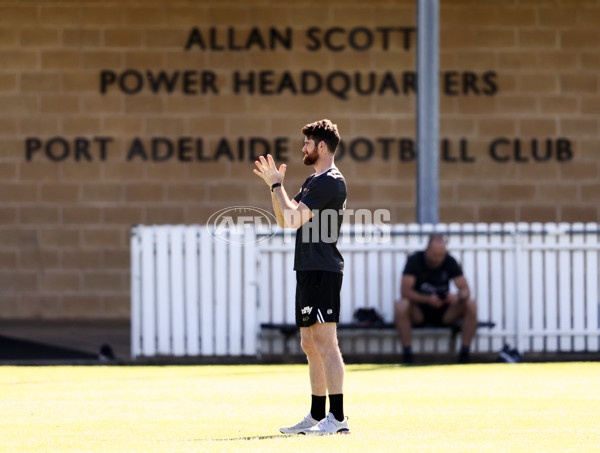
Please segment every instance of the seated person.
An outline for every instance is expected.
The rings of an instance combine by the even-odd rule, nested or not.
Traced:
[[[470,290],[461,268],[455,259],[446,252],[446,243],[442,235],[434,234],[429,237],[427,248],[423,251],[417,252],[408,258],[401,281],[401,300],[395,302],[395,322],[403,348],[404,363],[413,363],[413,354],[411,346],[411,325],[441,326],[454,324],[457,320],[462,319],[462,345],[458,359],[459,363],[468,363],[470,345],[478,324],[476,302],[470,298]],[[453,280],[458,290],[457,294],[449,293],[449,280]]]

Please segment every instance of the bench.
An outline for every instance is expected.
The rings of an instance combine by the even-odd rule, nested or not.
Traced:
[[[261,330],[276,330],[284,336],[284,354],[290,354],[290,340],[298,334],[299,329],[295,324],[281,323],[260,323]],[[369,331],[371,332],[397,330],[394,323],[372,324],[367,325],[355,323],[338,323],[337,327],[338,331]],[[462,322],[457,322],[446,326],[431,326],[427,325],[413,326],[413,329],[418,331],[437,332],[446,330],[450,330],[450,344],[455,344],[457,335],[462,331]],[[490,328],[495,327],[495,322],[489,321],[479,321],[477,328],[485,327]]]

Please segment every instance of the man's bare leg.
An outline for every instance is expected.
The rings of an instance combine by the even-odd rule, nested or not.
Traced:
[[[313,342],[320,356],[325,377],[327,389],[329,394],[339,394],[343,393],[344,365],[337,338],[337,325],[330,322],[328,323],[317,323],[310,327],[312,335]]]
[[[477,307],[476,302],[471,299],[466,304],[466,308],[463,322],[462,333],[462,344],[465,346],[470,346],[473,338],[477,329],[478,322]]]
[[[300,328],[301,336],[301,346],[307,357],[308,361],[311,390],[313,395],[320,396],[326,396],[327,388],[327,384],[325,376],[324,368],[320,353],[317,349],[314,342],[311,328],[307,327]]]
[[[306,327],[300,328],[301,336],[301,346],[307,357],[309,368],[309,374],[311,390],[311,408],[310,412],[313,419],[318,420],[322,420],[326,415],[326,401],[327,387],[323,363],[320,355],[314,343],[311,329]]]
[[[343,406],[343,386],[345,370],[343,361],[337,338],[337,327],[336,323],[328,322],[326,323],[316,323],[310,327],[314,344],[321,358],[329,397],[329,411],[338,422],[346,423],[345,421]]]
[[[301,346],[307,357],[309,368],[309,373],[311,389],[311,405],[310,414],[298,423],[294,425],[280,428],[280,432],[287,434],[296,434],[305,433],[311,428],[317,425],[318,422],[325,418],[326,414],[327,383],[321,356],[313,340],[312,332],[310,328],[300,328],[301,336]]]
[[[410,303],[408,299],[402,299],[395,302],[395,308],[394,317],[395,323],[401,343],[403,347],[408,347],[411,345],[412,327],[410,315]]]
[[[411,344],[412,332],[412,325],[422,323],[423,321],[423,315],[421,311],[415,303],[411,303],[410,300],[404,298],[395,302],[394,320],[401,343],[403,347],[403,357],[404,363],[412,363],[414,360]]]
[[[443,319],[443,323],[448,325],[453,323],[459,319],[463,320],[461,332],[461,347],[459,355],[459,362],[466,363],[470,361],[469,356],[471,343],[477,329],[478,320],[477,309],[477,305],[475,301],[471,299],[465,302],[460,302],[455,305],[450,306],[444,315]]]

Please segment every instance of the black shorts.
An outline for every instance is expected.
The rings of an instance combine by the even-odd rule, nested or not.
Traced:
[[[299,327],[308,327],[316,323],[333,322],[338,323],[340,312],[340,296],[343,274],[335,272],[325,271],[296,271],[297,286],[296,287],[296,325]]]
[[[444,326],[443,317],[449,306],[448,304],[445,304],[441,307],[437,308],[427,304],[419,304],[417,305],[423,314],[424,318],[424,322],[418,325],[425,326]]]

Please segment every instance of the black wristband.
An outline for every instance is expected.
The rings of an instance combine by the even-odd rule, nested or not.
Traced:
[[[281,186],[283,184],[279,183],[273,183],[275,184],[271,185],[271,192],[273,192],[273,190],[277,187]]]

